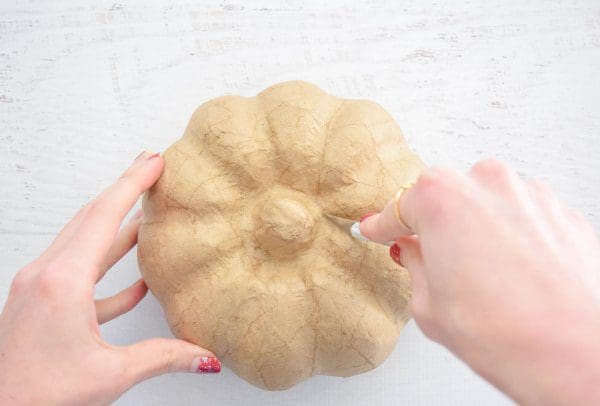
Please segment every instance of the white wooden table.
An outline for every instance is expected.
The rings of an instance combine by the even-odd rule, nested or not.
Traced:
[[[208,2],[144,0],[128,2],[3,0],[0,4],[0,186],[0,305],[6,298],[12,275],[41,251],[75,210],[113,180],[141,149],[162,150],[180,136],[193,109],[203,101],[227,93],[250,95],[273,83],[289,79],[307,79],[340,96],[370,98],[383,104],[399,121],[409,141],[426,162],[465,168],[482,157],[497,156],[511,163],[522,175],[541,178],[551,184],[566,201],[583,212],[600,229],[600,3],[596,0],[409,1],[250,1],[236,0]],[[405,330],[392,356],[378,370],[348,379],[316,377],[286,392],[272,393],[253,388],[227,370],[218,376],[174,375],[157,378],[136,387],[117,402],[124,405],[234,404],[255,405],[354,404],[505,404],[510,402],[439,346],[427,341],[411,322]],[[135,311],[102,328],[103,335],[112,343],[127,343],[169,332],[155,299],[149,296]],[[98,287],[99,296],[113,293],[137,278],[138,272],[133,252]]]

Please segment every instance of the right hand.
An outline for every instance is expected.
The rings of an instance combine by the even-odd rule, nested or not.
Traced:
[[[404,193],[399,202],[400,212],[409,229],[400,225],[394,214],[394,202],[390,201],[382,212],[367,218],[361,223],[361,233],[373,240],[383,242],[396,240],[396,246],[391,249],[392,256],[410,272],[412,284],[411,312],[417,324],[428,337],[446,346],[475,370],[518,402],[542,404],[581,404],[600,403],[600,261],[600,245],[593,227],[578,213],[564,206],[547,187],[537,182],[527,182],[503,164],[495,160],[478,162],[466,175],[444,169],[429,168],[420,177],[415,186]]]

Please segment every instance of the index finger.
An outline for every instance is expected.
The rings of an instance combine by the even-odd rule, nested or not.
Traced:
[[[464,195],[470,186],[467,177],[453,170],[440,167],[429,168],[422,172],[414,186],[403,193],[398,201],[398,211],[407,229],[395,216],[395,201],[391,199],[380,213],[369,217],[361,222],[360,229],[364,236],[374,241],[383,243],[394,240],[400,236],[416,234],[422,237],[428,231],[433,230],[437,232],[447,229],[448,221],[454,217],[464,207],[465,201]]]
[[[89,264],[96,270],[107,254],[124,218],[137,201],[140,195],[153,185],[159,177],[163,167],[163,160],[161,155],[145,151],[139,155],[133,163],[118,180],[106,189],[91,203],[87,213],[70,244],[65,250],[66,255],[75,256],[79,259],[78,263]]]
[[[385,243],[396,240],[400,236],[410,235],[414,234],[412,216],[410,218],[406,214],[407,201],[412,193],[414,187],[404,191],[400,197],[398,202],[400,214],[404,223],[410,227],[408,228],[397,219],[396,214],[396,199],[389,200],[382,211],[366,218],[360,224],[360,230],[362,234],[370,240],[376,242]]]

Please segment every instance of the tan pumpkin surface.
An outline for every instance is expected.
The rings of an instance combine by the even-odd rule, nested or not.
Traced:
[[[254,97],[224,96],[201,105],[194,113],[182,138],[164,152],[165,168],[159,180],[144,197],[142,226],[139,232],[138,256],[143,278],[162,305],[174,335],[212,350],[224,364],[253,385],[272,390],[286,389],[316,374],[349,376],[370,370],[382,363],[392,350],[407,318],[407,305],[410,295],[408,273],[391,261],[386,247],[349,238],[325,217],[324,213],[351,219],[381,208],[403,183],[416,178],[424,164],[407,148],[398,125],[384,109],[371,101],[339,99],[306,82],[294,81],[274,85]]]

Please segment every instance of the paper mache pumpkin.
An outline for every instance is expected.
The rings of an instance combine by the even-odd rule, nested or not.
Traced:
[[[182,138],[164,152],[165,169],[157,182],[143,197],[143,217],[138,240],[139,265],[145,281],[164,309],[173,334],[213,351],[222,363],[251,384],[271,390],[284,390],[314,375],[352,376],[375,368],[389,355],[408,316],[407,307],[410,296],[408,272],[392,262],[385,246],[353,239],[341,231],[324,214],[353,219],[382,208],[403,183],[416,178],[424,165],[405,143],[399,127],[384,109],[371,101],[343,99],[329,95],[313,85],[298,80],[274,85],[254,97],[224,96],[205,103],[195,111]]]

